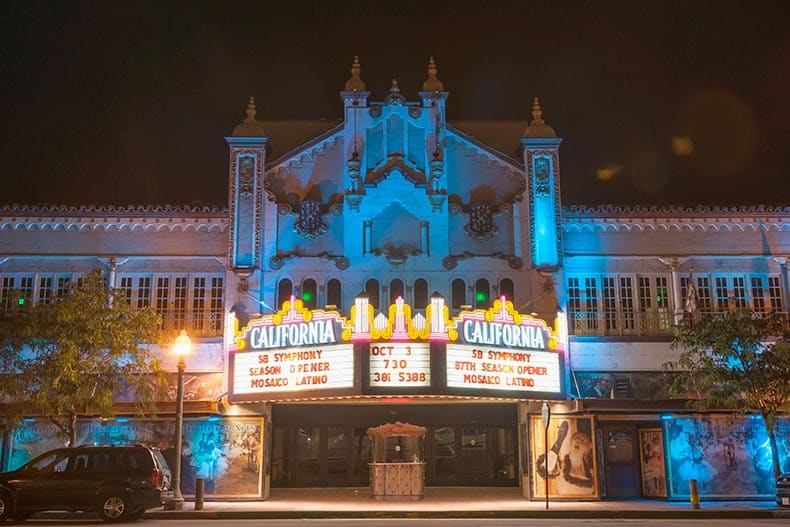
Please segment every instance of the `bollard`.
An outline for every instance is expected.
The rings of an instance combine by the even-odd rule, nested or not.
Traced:
[[[700,501],[698,484],[698,480],[694,479],[690,479],[689,484],[690,500],[693,509],[700,509]]]
[[[194,510],[202,510],[204,503],[204,478],[199,477],[195,479],[195,495]]]

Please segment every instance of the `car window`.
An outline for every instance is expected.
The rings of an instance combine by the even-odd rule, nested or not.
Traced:
[[[64,472],[69,464],[70,458],[71,456],[64,455],[61,459],[56,459],[52,466],[52,472]]]
[[[86,453],[78,453],[71,456],[71,462],[68,467],[69,472],[84,472],[88,470],[89,464],[89,455]]]
[[[137,450],[131,450],[128,454],[128,462],[131,469],[136,470],[146,469],[150,469],[152,462],[150,461],[151,457],[147,451]]]
[[[68,452],[62,451],[55,451],[30,462],[26,467],[26,470],[37,471],[46,471],[50,472],[55,471],[61,472],[65,470],[69,459]]]

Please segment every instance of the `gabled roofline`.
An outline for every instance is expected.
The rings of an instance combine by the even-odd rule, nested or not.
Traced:
[[[285,153],[265,165],[266,170],[283,163],[290,158],[293,158],[335,135],[343,131],[345,125],[345,121],[341,121],[338,125],[326,131]]]
[[[524,165],[516,159],[500,151],[495,149],[472,136],[449,124],[445,124],[448,131],[462,139],[471,143],[476,147],[484,151],[502,162],[510,165],[514,168],[520,170],[524,170]]]

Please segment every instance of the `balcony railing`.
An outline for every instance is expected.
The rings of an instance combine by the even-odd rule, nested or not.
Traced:
[[[569,322],[569,334],[580,336],[663,336],[672,334],[673,319],[670,310],[657,310],[642,312],[616,312],[574,311],[570,313]]]

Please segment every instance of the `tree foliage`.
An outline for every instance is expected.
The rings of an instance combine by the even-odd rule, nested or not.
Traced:
[[[150,349],[150,345],[162,343],[158,316],[152,308],[133,308],[126,301],[123,291],[116,289],[108,290],[99,270],[88,275],[64,297],[35,305],[24,305],[0,315],[0,396],[5,404],[7,418],[12,425],[25,416],[46,416],[73,445],[76,440],[76,421],[78,415],[98,414],[105,417],[112,416],[115,395],[123,390],[134,393],[137,413],[153,413],[155,393],[164,381],[164,373]]]
[[[790,348],[787,320],[781,313],[755,319],[749,311],[734,310],[715,316],[705,317],[698,321],[684,321],[678,326],[673,348],[682,350],[676,361],[665,364],[666,368],[680,371],[671,389],[672,393],[689,396],[689,406],[700,410],[725,409],[737,412],[759,412],[765,423],[771,443],[775,473],[780,470],[776,439],[777,419],[790,408]]]

